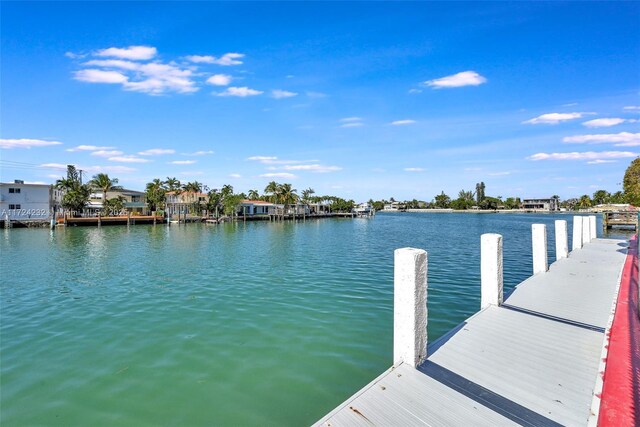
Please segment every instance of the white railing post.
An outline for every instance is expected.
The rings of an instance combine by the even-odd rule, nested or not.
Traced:
[[[488,233],[481,236],[481,309],[484,309],[490,305],[500,306],[503,301],[503,235]]]
[[[532,224],[532,243],[533,265],[533,274],[543,273],[548,271],[547,242],[546,225],[544,224]]]
[[[583,245],[582,240],[582,217],[578,216],[573,216],[573,223],[572,246],[572,250],[581,249]]]
[[[590,226],[590,234],[591,240],[597,238],[597,228],[596,224],[597,224],[595,215],[591,215],[589,216]]]
[[[394,366],[404,362],[416,368],[427,358],[427,253],[423,250],[411,248],[401,248],[394,251]]]
[[[583,222],[582,227],[582,238],[583,246],[590,242],[591,240],[591,236],[590,234],[591,230],[589,218],[588,216],[583,216],[582,219]]]
[[[562,259],[568,257],[568,243],[567,220],[555,220],[555,236],[556,260]]]

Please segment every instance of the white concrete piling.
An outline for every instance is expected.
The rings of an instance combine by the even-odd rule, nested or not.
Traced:
[[[555,240],[556,256],[556,260],[562,259],[568,257],[568,243],[567,220],[555,220]]]
[[[582,238],[582,217],[578,216],[573,216],[573,223],[572,246],[572,250],[581,249],[583,245]]]
[[[491,305],[501,306],[503,300],[503,237],[499,234],[488,233],[481,236],[481,310]]]
[[[584,216],[582,217],[581,217],[583,222],[582,227],[582,240],[583,246],[590,242],[591,240],[591,232],[590,221],[588,216]]]
[[[591,215],[589,216],[590,226],[590,234],[591,240],[597,238],[597,228],[596,223],[597,225],[596,217],[595,215]]]
[[[548,271],[547,241],[546,228],[546,224],[532,224],[532,243],[533,265],[533,274],[543,273]]]
[[[394,357],[394,367],[404,362],[416,368],[427,358],[427,253],[423,250],[411,248],[401,248],[394,251]]]

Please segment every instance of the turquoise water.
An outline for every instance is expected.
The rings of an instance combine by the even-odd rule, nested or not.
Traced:
[[[435,339],[476,311],[479,306],[479,242],[481,233],[496,232],[504,235],[505,288],[509,289],[530,275],[531,223],[547,223],[550,262],[553,258],[553,220],[572,216],[511,214],[380,214],[372,219],[317,220],[293,223],[251,222],[213,226],[200,224],[89,228],[77,227],[55,230],[16,229],[0,231],[1,270],[0,353],[0,422],[1,426],[64,425],[192,425],[309,425],[390,366],[392,359],[392,331],[393,249],[409,246],[429,251],[429,339]]]

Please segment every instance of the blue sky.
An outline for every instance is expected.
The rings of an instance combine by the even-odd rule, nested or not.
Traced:
[[[269,181],[290,182],[298,191],[311,186],[318,194],[332,194],[358,201],[385,198],[430,200],[442,190],[452,196],[485,181],[487,196],[574,197],[600,189],[620,191],[624,170],[640,151],[640,2],[499,2],[495,3],[433,2],[185,2],[1,2],[0,180],[51,183],[64,174],[63,165],[76,164],[88,176],[105,171],[127,188],[142,189],[152,178],[176,177],[184,182],[196,180],[214,188],[230,183],[237,191],[262,190]]]

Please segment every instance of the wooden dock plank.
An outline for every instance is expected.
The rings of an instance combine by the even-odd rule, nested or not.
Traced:
[[[502,307],[491,306],[468,319],[453,332],[430,345],[428,360],[417,369],[402,364],[386,372],[319,421],[316,425],[328,426],[357,425],[518,425],[586,425],[589,417],[604,338],[604,330],[610,321],[611,305],[615,297],[628,245],[624,240],[597,239],[551,267],[549,272],[532,277],[519,285]]]

